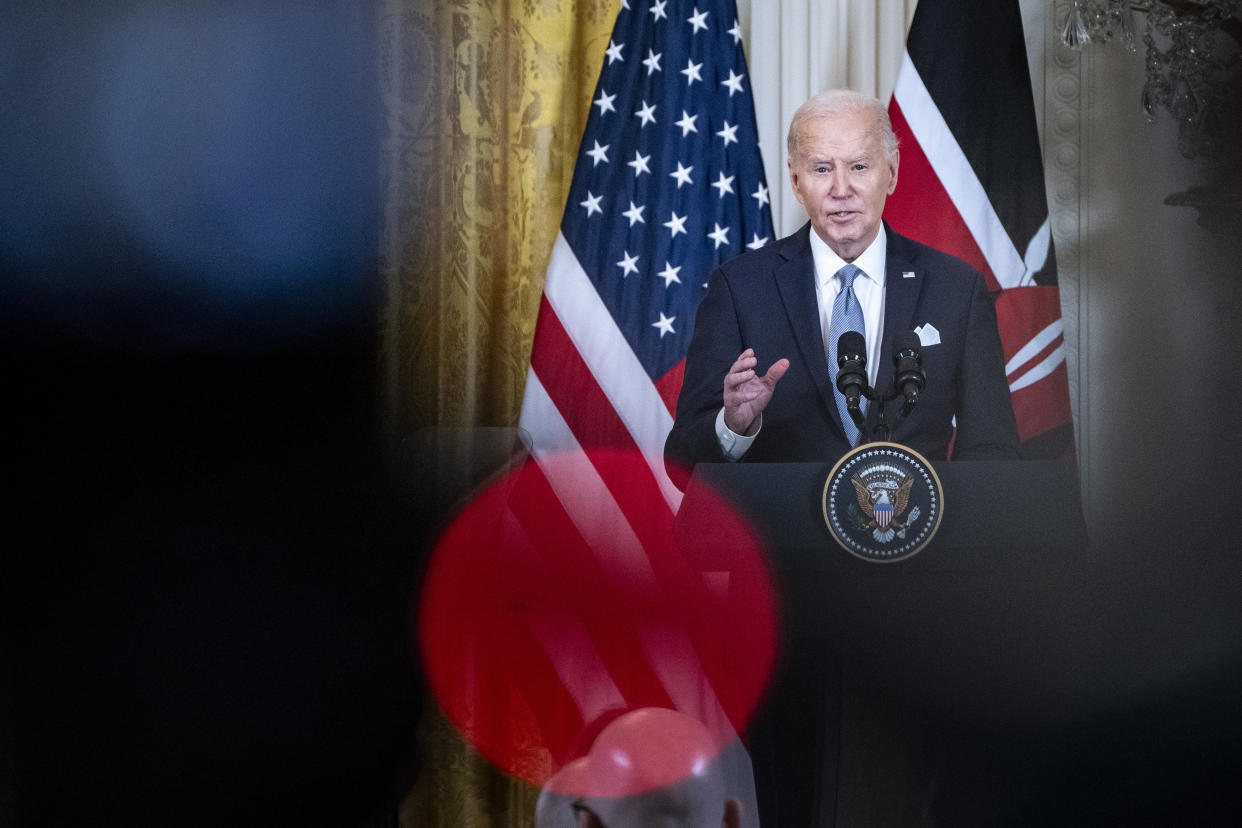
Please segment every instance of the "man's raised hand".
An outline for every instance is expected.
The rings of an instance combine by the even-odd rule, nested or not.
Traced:
[[[758,376],[754,370],[758,362],[752,348],[747,348],[735,361],[724,378],[723,391],[725,423],[733,432],[744,435],[750,435],[759,416],[770,400],[776,384],[790,367],[789,359],[781,359],[772,364],[764,376]]]

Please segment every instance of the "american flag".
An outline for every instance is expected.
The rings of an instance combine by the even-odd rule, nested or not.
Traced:
[[[886,205],[885,217],[897,231],[967,260],[985,275],[994,294],[1011,395],[1025,457],[1053,457],[1074,451],[1055,253],[1018,0],[920,0],[909,32],[907,46],[889,110],[902,145],[898,189]]]
[[[539,311],[520,424],[530,435],[533,455],[576,526],[594,548],[643,546],[641,523],[649,521],[652,502],[674,515],[682,497],[665,472],[661,453],[672,419],[695,315],[709,273],[718,262],[769,242],[773,236],[768,191],[762,167],[752,97],[734,0],[622,0],[593,99],[560,229],[551,257]],[[584,452],[600,448],[635,452],[647,460],[641,477],[619,476]]]

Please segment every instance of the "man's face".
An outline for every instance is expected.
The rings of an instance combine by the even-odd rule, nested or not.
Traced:
[[[858,111],[845,114],[816,116],[802,123],[796,142],[796,153],[789,161],[791,185],[798,200],[806,209],[814,230],[829,247],[846,261],[853,261],[876,237],[882,226],[881,217],[886,199],[896,188],[898,163],[895,156],[890,162],[884,155],[879,132],[869,111]]]

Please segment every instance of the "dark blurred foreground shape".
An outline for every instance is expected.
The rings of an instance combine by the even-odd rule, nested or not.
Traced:
[[[379,220],[375,4],[261,1],[249,3],[17,3],[0,14],[0,92],[5,124],[0,136],[0,308],[9,494],[0,590],[4,619],[6,809],[0,821],[21,826],[112,825],[388,825],[415,769],[410,745],[420,693],[409,641],[409,614],[417,573],[416,516],[389,472],[376,389]]]
[[[729,540],[695,518],[699,496],[727,497],[752,521],[771,555],[782,613],[781,652],[774,680],[749,733],[763,826],[890,824],[972,826],[1233,824],[1242,804],[1236,780],[1242,777],[1242,646],[1225,622],[1237,616],[1237,562],[1208,552],[1182,555],[1159,569],[1123,569],[1093,558],[1078,503],[1076,474],[1051,463],[935,463],[944,487],[945,517],[936,539],[911,559],[887,563],[864,562],[835,545],[824,524],[820,499],[830,467],[822,464],[719,464],[698,466],[678,517],[684,544],[717,555]],[[1193,625],[1180,621],[1189,611],[1201,615]],[[1215,629],[1214,636],[1199,637],[1195,627]]]

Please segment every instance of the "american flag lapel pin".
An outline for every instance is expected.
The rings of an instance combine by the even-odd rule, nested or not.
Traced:
[[[911,271],[903,271],[902,276],[906,279],[912,279],[916,276],[915,272]]]

